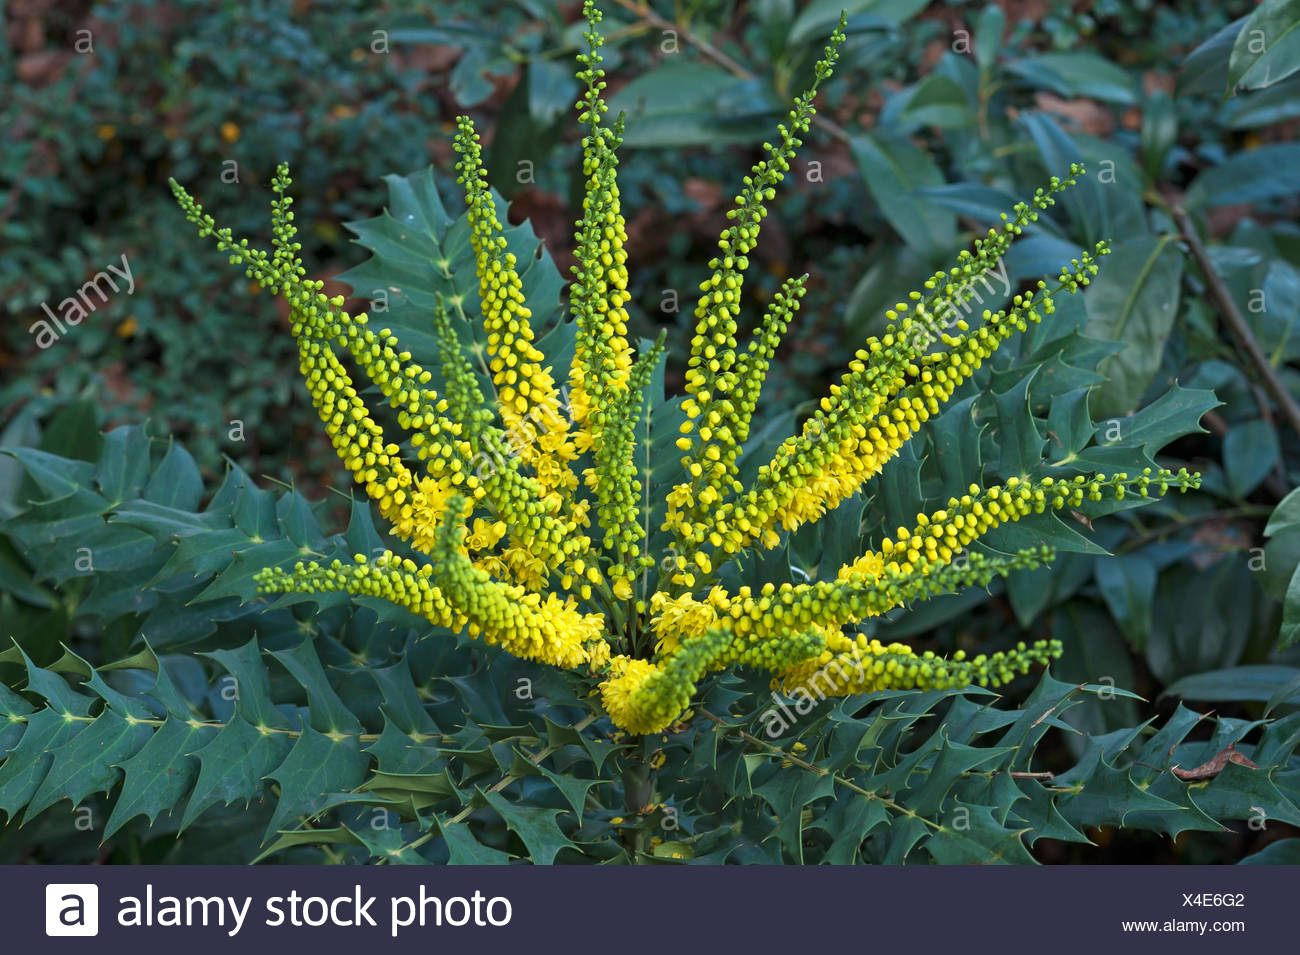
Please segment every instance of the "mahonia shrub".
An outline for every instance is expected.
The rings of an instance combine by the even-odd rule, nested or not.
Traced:
[[[532,862],[1029,862],[1037,840],[1088,844],[1087,827],[1223,833],[1226,819],[1300,821],[1300,714],[1259,721],[1203,714],[1180,705],[1161,722],[1081,732],[1078,704],[1138,697],[1106,679],[1058,681],[1046,666],[1025,694],[1002,697],[992,689],[1073,650],[1050,639],[944,656],[902,644],[901,625],[922,633],[935,596],[1002,586],[996,578],[1047,565],[1054,552],[1103,553],[1073,528],[1199,482],[1196,474],[1159,468],[1151,455],[1197,426],[1214,395],[1176,387],[1128,419],[1121,439],[1101,441],[1087,404],[1098,363],[1118,346],[1082,336],[1078,300],[1108,249],[1103,243],[995,311],[971,312],[975,286],[1083,171],[1066,169],[893,309],[818,406],[784,441],[759,393],[804,297],[806,277],[789,279],[742,336],[742,289],[765,214],[813,117],[814,83],[745,179],[700,289],[683,395],[665,395],[665,339],[630,341],[624,225],[616,175],[623,120],[606,116],[598,10],[589,1],[579,109],[586,194],[576,230],[576,268],[564,302],[560,274],[528,226],[509,227],[505,203],[487,186],[473,124],[460,119],[456,139],[465,212],[448,213],[429,172],[388,179],[389,212],[349,226],[374,256],[341,278],[376,300],[370,315],[348,313],[299,262],[288,170],[277,171],[269,251],[222,229],[176,184],[184,213],[255,281],[286,298],[306,389],[343,464],[365,491],[336,535],[297,489],[263,489],[234,462],[211,493],[182,445],[123,425],[71,451],[8,446],[23,486],[0,491],[0,608],[20,639],[0,652],[0,813],[50,860],[237,861]],[[69,828],[59,805],[96,809],[93,837]],[[816,84],[831,75],[844,23],[815,67]]]
[[[817,86],[831,74],[844,33],[843,20],[815,68],[815,78],[744,181],[699,291],[679,432],[680,476],[664,496],[668,559],[649,548],[652,489],[636,462],[647,386],[664,348],[663,337],[636,353],[628,339],[626,235],[617,182],[617,155],[625,118],[606,119],[598,11],[588,2],[587,53],[579,54],[584,191],[569,302],[574,334],[572,359],[563,385],[539,348],[517,256],[509,250],[471,119],[461,116],[455,142],[478,278],[486,390],[451,323],[465,303],[438,298],[429,319],[439,343],[442,393],[393,333],[324,294],[297,257],[288,172],[282,165],[274,181],[273,250],[260,250],[217,224],[182,187],[172,184],[187,217],[256,282],[285,296],[309,393],[339,456],[393,530],[420,558],[393,554],[267,568],[257,577],[261,594],[341,592],[389,600],[449,630],[465,632],[523,659],[590,673],[613,724],[634,735],[659,732],[682,718],[703,675],[737,665],[770,671],[775,688],[834,696],[890,689],[998,686],[1062,651],[1047,639],[989,655],[944,657],[869,638],[856,625],[897,607],[1051,561],[1050,547],[997,555],[971,549],[988,531],[1033,513],[1198,486],[1198,475],[1157,469],[978,486],[883,540],[824,579],[798,584],[727,587],[727,567],[825,514],[861,489],[1009,336],[1053,315],[1056,295],[1077,293],[1096,274],[1105,243],[1067,265],[1051,288],[1044,280],[972,325],[958,315],[1014,240],[1083,171],[1078,165],[1019,205],[957,262],[889,312],[885,334],[867,341],[799,433],[787,438],[747,485],[737,467],[773,356],[798,310],[807,275],[785,281],[743,346],[738,341],[743,283],[767,210],[814,115]],[[344,358],[375,385],[410,438],[402,447],[360,393]]]

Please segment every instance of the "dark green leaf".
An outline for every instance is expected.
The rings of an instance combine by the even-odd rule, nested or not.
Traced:
[[[496,792],[479,790],[481,796],[501,815],[509,829],[517,834],[524,844],[533,863],[547,865],[552,864],[558,852],[565,848],[576,848],[559,827],[554,819],[564,811],[523,805],[517,805]]]
[[[1261,664],[1251,664],[1191,675],[1178,680],[1165,689],[1164,695],[1177,696],[1188,700],[1212,702],[1267,701],[1281,688],[1287,685],[1300,674],[1300,669],[1288,666]]]
[[[1008,73],[1023,78],[1036,88],[1048,89],[1066,98],[1083,97],[1130,106],[1136,102],[1133,77],[1121,67],[1094,53],[1083,51],[1057,51],[1045,53],[1011,62],[1004,67]]]
[[[151,727],[132,722],[112,710],[106,710],[83,731],[53,752],[53,762],[41,785],[32,796],[24,818],[31,819],[60,799],[68,798],[75,807],[92,792],[108,792],[122,776],[118,765],[137,753],[153,735]]]
[[[1190,53],[1184,61],[1177,82],[1177,92],[1180,96],[1200,92],[1221,92],[1227,85],[1229,59],[1236,40],[1246,19],[1242,17],[1226,25]]]
[[[953,215],[917,193],[920,188],[937,186],[943,184],[943,176],[928,155],[909,141],[863,133],[852,140],[851,149],[872,196],[884,216],[909,246],[926,256],[944,255],[956,240],[955,220]]]
[[[1187,208],[1260,203],[1288,199],[1300,191],[1300,144],[1287,142],[1269,144],[1244,152],[1237,153],[1225,161],[1202,172],[1193,182],[1185,198]]]
[[[1125,343],[1126,348],[1102,362],[1099,369],[1111,379],[1094,393],[1091,406],[1095,418],[1119,417],[1133,410],[1159,369],[1166,341],[1178,310],[1178,299],[1182,273],[1182,256],[1170,238],[1141,237],[1122,242],[1106,260],[1099,276],[1092,283],[1086,295],[1089,334],[1102,339]]]
[[[241,717],[235,716],[212,740],[194,753],[200,764],[200,770],[181,822],[181,829],[188,828],[203,811],[216,804],[227,805],[238,800],[247,804],[262,794],[264,777],[283,762],[292,742],[286,734],[275,732],[260,732]]]
[[[1232,426],[1225,438],[1223,449],[1224,469],[1229,485],[1235,497],[1244,498],[1259,486],[1272,470],[1279,460],[1280,448],[1276,431],[1272,424],[1261,419],[1255,419]]]
[[[133,817],[144,814],[151,824],[160,812],[174,810],[189,791],[198,773],[199,763],[191,754],[218,734],[214,727],[193,724],[170,716],[138,753],[122,764],[125,778],[122,789],[104,830],[104,839],[108,838]]]
[[[280,796],[267,830],[266,839],[297,817],[311,817],[328,807],[331,795],[350,792],[363,782],[369,762],[368,757],[360,751],[356,737],[344,737],[337,740],[319,733],[309,726],[303,726],[301,734],[283,763],[266,775],[280,784]]]
[[[150,465],[149,440],[142,428],[130,426],[117,428],[105,435],[102,454],[95,469],[95,482],[110,504],[114,505],[139,496],[149,477]]]
[[[1229,59],[1227,83],[1230,90],[1259,88],[1278,83],[1300,69],[1300,0],[1263,0],[1247,20],[1234,42]]]
[[[1148,560],[1138,555],[1127,555],[1113,558],[1097,558],[1095,572],[1098,588],[1111,613],[1127,640],[1136,650],[1141,651],[1145,648],[1151,629],[1151,616],[1157,577],[1156,567]]]

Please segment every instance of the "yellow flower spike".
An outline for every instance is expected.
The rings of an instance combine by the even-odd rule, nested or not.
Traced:
[[[364,314],[351,317],[320,291],[324,283],[303,279],[306,269],[298,262],[286,191],[289,181],[286,167],[280,166],[272,186],[281,198],[273,202],[274,254],[270,256],[243,240],[236,242],[228,229],[220,229],[185,190],[172,180],[172,189],[188,219],[200,226],[200,234],[216,236],[218,246],[262,286],[280,289],[294,312],[293,333],[299,342],[300,366],[312,400],[341,459],[402,537],[409,533],[408,515],[386,483],[394,477],[405,494],[414,479],[398,457],[398,447],[385,439],[332,348],[335,342],[346,348],[399,412],[399,424],[411,427],[418,418],[421,430],[411,439],[431,478],[470,488],[476,498],[485,498],[532,552],[544,560],[563,559],[591,545],[572,525],[556,517],[554,504],[541,500],[534,481],[518,473],[518,457],[503,450],[499,440],[486,455],[475,456],[469,443],[460,438],[461,424],[449,420],[436,408],[443,399],[422,384],[429,376],[418,364],[397,361],[396,340],[386,328],[375,333]]]
[[[877,576],[890,569],[908,573],[920,558],[919,551],[910,545],[919,538],[925,539],[927,548],[942,553],[935,543],[939,539],[947,541],[947,554],[938,559],[930,558],[932,564],[946,563],[985,533],[1005,523],[1017,521],[1031,513],[1040,513],[1049,506],[1055,509],[1081,506],[1084,498],[1099,500],[1108,493],[1121,501],[1128,487],[1148,491],[1153,483],[1164,493],[1171,485],[1184,491],[1200,486],[1200,477],[1183,470],[1176,472],[1163,470],[1131,477],[1123,473],[1062,481],[1045,478],[1031,485],[1011,477],[1005,486],[974,492],[949,501],[949,506],[930,516],[918,515],[918,525],[911,531],[901,528],[895,538],[882,541],[878,553],[870,553],[839,570],[839,579],[845,579],[854,573]]]
[[[458,630],[465,625],[466,619],[450,602],[446,594],[424,574],[407,571],[389,551],[369,562],[360,554],[356,564],[346,565],[337,560],[325,566],[316,562],[297,564],[291,573],[273,567],[261,570],[255,576],[260,592],[268,594],[300,592],[317,593],[338,592],[379,597],[396,603],[440,626]]]
[[[774,187],[781,182],[816,112],[813,102],[820,84],[831,75],[845,36],[846,18],[842,15],[820,60],[814,66],[814,84],[797,99],[788,116],[789,125],[779,124],[779,143],[763,143],[764,158],[754,166],[727,217],[733,222],[719,237],[718,253],[710,262],[711,276],[700,284],[701,295],[694,313],[697,324],[686,375],[686,392],[697,400],[683,406],[692,421],[702,417],[710,426],[709,436],[697,429],[684,464],[692,477],[689,498],[692,502],[685,514],[670,510],[666,526],[677,534],[680,545],[698,544],[703,538],[691,538],[682,533],[683,524],[694,524],[704,506],[699,503],[699,493],[706,485],[725,495],[740,490],[733,485],[734,462],[748,429],[749,414],[745,411],[757,365],[756,356],[769,347],[772,328],[766,320],[758,331],[758,345],[751,345],[749,362],[737,357],[736,333],[743,279],[766,212],[765,202],[775,197]],[[769,314],[773,324],[780,323],[793,308],[794,286],[786,285],[777,315]],[[706,472],[698,462],[710,460],[709,449],[714,447],[720,463]]]
[[[534,338],[514,255],[507,250],[495,204],[484,178],[479,140],[470,118],[459,117],[455,146],[460,158],[456,167],[465,190],[473,245],[477,264],[483,324],[487,337],[487,351],[502,421],[514,447],[525,462],[536,466],[537,478],[547,489],[570,494],[577,485],[577,478],[569,466],[578,453],[567,436],[568,424],[560,409],[560,397],[549,369],[541,366],[542,355],[533,345]],[[540,435],[554,435],[548,451],[538,441]]]
[[[521,586],[496,582],[470,562],[463,550],[465,531],[462,521],[467,510],[467,501],[458,495],[449,502],[432,556],[436,558],[432,579],[466,618],[469,633],[491,644],[498,644],[515,656],[563,667],[590,664],[607,654],[607,649],[593,651],[593,647],[605,643],[606,622],[600,614],[583,614],[572,602],[560,600],[554,593],[544,597]]]
[[[453,327],[443,296],[439,292],[435,300],[434,323],[439,345],[442,375],[448,391],[446,406],[450,419],[460,423],[471,448],[476,454],[484,451],[486,445],[500,446],[500,438],[495,435],[489,436],[492,416],[469,361],[463,350],[460,339]]]
[[[825,644],[822,632],[815,628],[803,633],[786,635],[785,639],[762,645],[747,642],[726,629],[713,628],[684,640],[675,653],[658,663],[619,657],[613,658],[609,677],[601,685],[602,702],[615,723],[633,733],[657,733],[675,723],[686,709],[700,679],[705,673],[736,664],[782,670],[819,653]]]
[[[755,488],[745,494],[733,508],[753,506],[751,525],[723,545],[730,554],[757,543],[769,546],[780,538],[766,537],[763,532],[778,527],[788,531],[822,516],[853,494],[882,469],[994,349],[1028,322],[1041,320],[1040,301],[1031,293],[1015,298],[1012,308],[993,315],[986,310],[981,330],[953,340],[954,350],[922,358],[918,366],[911,366],[916,341],[924,341],[925,329],[910,319],[900,320],[901,334],[896,338],[887,333],[875,354],[889,356],[882,363],[852,367],[805,426],[801,437],[788,440],[760,473]],[[1095,258],[1109,250],[1100,243],[1096,256],[1086,253],[1080,263],[1063,272],[1057,292],[1096,272]],[[865,386],[873,389],[854,405],[844,397],[860,393]],[[917,382],[905,386],[902,370],[916,371]],[[716,520],[729,521],[733,507],[723,507]],[[1041,303],[1051,302],[1051,290],[1041,297]]]
[[[609,109],[601,94],[606,85],[599,50],[604,40],[597,28],[602,16],[591,0],[584,4],[586,51],[576,58],[583,68],[576,77],[587,86],[578,104],[580,122],[588,128],[583,139],[583,171],[587,184],[582,216],[576,224],[574,280],[570,288],[570,308],[576,322],[575,352],[570,371],[570,384],[575,400],[574,422],[587,432],[584,443],[589,447],[605,424],[610,401],[627,386],[627,375],[632,364],[632,353],[626,337],[627,312],[623,307],[628,300],[625,243],[627,237],[617,186],[617,149],[621,142],[621,116],[613,128],[602,125],[602,117]]]

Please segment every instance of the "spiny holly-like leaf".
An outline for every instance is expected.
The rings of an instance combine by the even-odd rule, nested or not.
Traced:
[[[1062,815],[1074,825],[1109,826],[1123,826],[1129,813],[1146,810],[1157,811],[1178,810],[1177,804],[1152,794],[1135,784],[1128,768],[1121,768],[1116,762],[1133,733],[1127,729],[1088,739],[1088,747],[1083,757],[1075,767],[1054,779],[1054,785],[1061,788],[1074,787],[1075,791],[1061,800],[1059,804]]]
[[[776,832],[786,850],[802,863],[802,835],[804,806],[815,800],[834,795],[834,782],[831,776],[794,768],[774,768],[769,766],[764,774],[769,778],[761,784],[752,786],[753,793],[764,800],[771,808],[776,820]]]
[[[889,813],[881,802],[857,794],[841,793],[831,804],[827,811],[814,819],[808,828],[824,830],[832,841],[823,861],[831,865],[845,865],[859,862],[861,844],[877,827],[888,824]]]
[[[228,805],[237,801],[247,803],[262,795],[265,777],[283,762],[292,744],[288,736],[275,732],[263,733],[237,715],[208,743],[193,753],[201,766],[181,823],[182,829],[191,825],[200,813],[214,805]]]
[[[202,476],[193,458],[185,448],[173,440],[168,445],[167,451],[149,478],[143,493],[143,500],[184,511],[197,509],[203,496]]]
[[[60,501],[87,490],[95,473],[95,465],[88,462],[68,458],[32,448],[5,448],[3,452],[15,458],[44,495],[43,501]]]
[[[128,426],[112,430],[105,437],[101,457],[95,468],[93,480],[112,506],[140,496],[149,477],[149,438],[140,427]]]
[[[330,795],[351,791],[363,782],[369,759],[360,751],[356,737],[331,738],[305,724],[287,758],[268,776],[280,785],[280,797],[268,827],[266,838],[298,816],[312,816],[328,805]]]
[[[134,723],[111,709],[105,711],[68,742],[53,751],[53,761],[41,785],[32,796],[27,808],[27,818],[31,818],[60,799],[66,798],[75,806],[92,792],[106,792],[114,786],[121,776],[119,764],[136,754],[152,738],[152,728]]]
[[[1103,439],[1108,444],[1142,445],[1151,455],[1182,435],[1205,432],[1199,423],[1205,413],[1222,404],[1211,391],[1198,389],[1184,389],[1176,383],[1164,395],[1131,416],[1118,420],[1118,437],[1114,440],[1104,434]]]
[[[287,729],[291,723],[277,708],[271,698],[269,677],[256,640],[254,639],[234,649],[209,651],[206,655],[217,661],[235,680],[234,698],[237,702],[237,710],[251,725]]]
[[[28,804],[48,774],[53,760],[52,752],[60,748],[84,729],[85,724],[67,718],[47,707],[30,716],[23,736],[14,747],[9,750],[4,761],[0,766],[0,808],[11,821]]]
[[[1292,800],[1279,789],[1265,769],[1247,767],[1230,760],[1220,773],[1206,783],[1193,783],[1188,796],[1203,811],[1214,818],[1249,819],[1262,817],[1295,825],[1300,824],[1300,810]]]
[[[1086,844],[1090,844],[1090,840],[1063,817],[1057,807],[1055,794],[1036,780],[1027,780],[1019,783],[1024,799],[1015,804],[1016,808],[1011,818],[1021,820],[1030,830],[1026,838],[1030,847],[1043,838]]]
[[[339,697],[331,685],[316,653],[314,644],[309,637],[290,650],[273,652],[273,654],[303,687],[308,696],[308,706],[313,727],[322,733],[333,736],[360,734],[361,724]]]
[[[515,775],[524,775],[534,771],[547,779],[563,796],[571,808],[580,827],[584,809],[590,791],[595,787],[608,784],[609,780],[587,779],[555,772],[531,758],[522,749],[516,748],[515,753],[519,757],[513,767]]]
[[[387,864],[408,865],[427,865],[428,861],[406,844],[406,836],[401,828],[375,828],[371,826],[363,825],[346,830],[353,834],[358,844],[365,848],[371,857]]]
[[[26,727],[26,718],[35,711],[35,708],[20,696],[4,686],[0,684],[0,754],[6,752],[10,746],[20,739]]]
[[[928,837],[922,847],[940,864],[1032,864],[1034,860],[1025,847],[1021,838],[1027,830],[1010,828],[1000,825],[993,817],[993,809],[988,806],[966,806],[958,803],[943,815],[945,826]]]
[[[1034,377],[1032,373],[1022,378],[1018,384],[1003,393],[994,395],[998,413],[997,435],[1001,448],[1001,457],[996,470],[1001,478],[1017,477],[1025,481],[1036,473],[1042,459],[1045,440],[1029,410],[1028,401],[1028,389]]]
[[[529,858],[536,864],[552,864],[558,852],[565,848],[577,848],[563,832],[555,820],[564,811],[515,804],[498,793],[480,790],[480,794],[494,810],[501,815],[509,829],[517,834],[528,850]]]
[[[468,826],[463,823],[439,823],[438,828],[450,855],[448,861],[452,865],[499,865],[508,864],[512,858],[509,854],[482,844],[475,839]]]
[[[929,814],[936,811],[942,806],[949,791],[960,776],[978,767],[985,767],[990,763],[998,763],[1006,756],[1015,752],[1014,748],[975,747],[945,739],[937,757],[929,771],[928,780],[908,801],[916,811]]]
[[[169,718],[137,753],[122,764],[124,779],[122,789],[104,830],[104,839],[108,838],[134,816],[144,815],[151,824],[160,813],[176,809],[194,784],[200,764],[191,754],[212,740],[218,731],[213,727]]]

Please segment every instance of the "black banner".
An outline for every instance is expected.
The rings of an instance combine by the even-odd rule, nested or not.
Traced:
[[[178,945],[188,955],[236,950],[269,951],[273,945],[309,945],[314,955],[355,950],[357,944],[381,946],[383,951],[427,952],[444,944],[470,947],[478,955],[546,944],[548,950],[603,948],[619,953],[701,951],[752,944],[762,952],[833,945],[898,946],[933,952],[946,945],[1008,946],[1045,951],[1171,952],[1248,942],[1295,946],[1294,873],[1273,867],[909,867],[903,868],[599,867],[82,867],[0,867],[0,911],[4,919],[4,951],[90,952],[89,937],[120,951]]]

